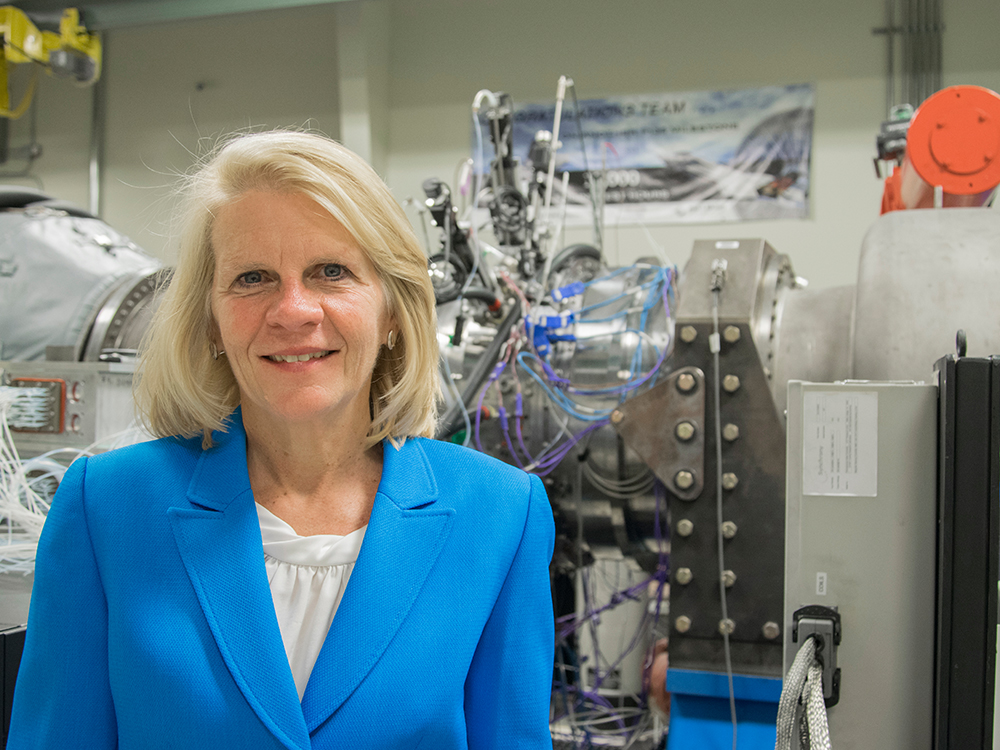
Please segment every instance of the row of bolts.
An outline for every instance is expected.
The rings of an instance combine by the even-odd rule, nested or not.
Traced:
[[[697,428],[689,421],[682,421],[675,427],[675,434],[678,439],[685,442],[693,438]],[[681,469],[674,477],[675,486],[683,490],[689,489],[695,482],[692,471]],[[687,394],[695,387],[696,381],[690,373],[682,373],[677,380],[677,389]],[[722,379],[722,388],[728,393],[734,393],[741,385],[738,375],[728,374]],[[775,640],[780,634],[780,626],[771,620],[762,626],[762,633],[767,640]],[[675,529],[679,536],[688,537],[693,533],[694,525],[690,519],[680,519]],[[722,428],[722,437],[728,442],[733,442],[739,438],[739,426],[729,423]],[[693,580],[693,574],[690,568],[684,567],[676,571],[674,578],[678,584],[687,585]],[[740,340],[740,328],[730,325],[723,330],[723,338],[732,345]],[[722,475],[723,490],[731,491],[738,485],[738,478],[735,473],[727,472]],[[693,621],[683,614],[675,619],[675,629],[682,634],[690,630]],[[697,336],[697,330],[692,326],[683,326],[680,332],[680,339],[686,343],[692,343]],[[737,533],[737,525],[729,520],[722,524],[722,534],[725,539],[732,539]],[[719,633],[733,633],[736,623],[729,618],[719,621]],[[730,588],[736,583],[736,574],[730,570],[725,570],[721,576],[726,588]]]

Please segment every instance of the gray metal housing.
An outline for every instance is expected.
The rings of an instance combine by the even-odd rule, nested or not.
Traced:
[[[161,264],[99,219],[71,215],[58,209],[30,207],[21,209],[0,210],[0,360],[45,360],[47,347],[71,348],[71,359],[96,361],[104,349],[136,349],[150,319]]]

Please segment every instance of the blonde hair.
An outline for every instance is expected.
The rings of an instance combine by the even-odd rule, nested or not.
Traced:
[[[210,237],[216,212],[250,190],[307,195],[346,228],[373,263],[384,290],[388,311],[398,326],[394,349],[382,348],[373,372],[371,391],[372,424],[366,440],[368,448],[386,438],[397,444],[409,436],[433,435],[439,391],[435,301],[425,257],[403,211],[374,170],[356,154],[324,136],[295,131],[276,131],[233,136],[214,151],[200,168],[185,181],[179,261],[172,280],[162,298],[143,343],[135,395],[140,417],[151,432],[159,437],[204,435],[204,447],[211,446],[210,432],[219,428],[240,402],[239,386],[225,357],[213,359],[209,345],[215,325],[209,303],[216,263]]]

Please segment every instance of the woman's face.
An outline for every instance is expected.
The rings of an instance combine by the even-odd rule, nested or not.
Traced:
[[[216,266],[210,305],[218,326],[219,348],[224,350],[236,378],[245,416],[294,422],[319,417],[345,418],[366,425],[370,422],[369,395],[372,373],[381,345],[391,327],[382,286],[366,253],[359,247],[347,230],[309,197],[301,195],[252,190],[217,212],[211,236]]]

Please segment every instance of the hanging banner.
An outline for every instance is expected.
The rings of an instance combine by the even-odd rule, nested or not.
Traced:
[[[755,219],[800,218],[807,217],[815,93],[811,83],[720,92],[692,92],[580,100],[577,108],[570,97],[564,102],[552,206],[562,206],[561,173],[569,172],[566,225],[591,225],[593,193],[604,201],[606,224],[722,222]],[[514,154],[526,171],[533,168],[527,154],[537,131],[553,129],[555,103],[515,105],[513,134]],[[487,161],[492,157],[487,129],[483,129]],[[586,171],[601,177],[592,189]]]

